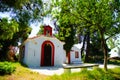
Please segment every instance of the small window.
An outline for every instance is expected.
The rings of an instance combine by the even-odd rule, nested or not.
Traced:
[[[50,36],[50,31],[48,29],[46,32],[47,37],[48,36]]]
[[[75,58],[79,58],[79,54],[78,51],[75,51]]]

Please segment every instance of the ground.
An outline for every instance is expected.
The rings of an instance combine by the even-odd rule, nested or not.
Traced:
[[[64,73],[64,69],[61,67],[43,67],[39,68],[28,68],[31,70],[35,72],[37,72],[41,74],[48,75],[52,75],[50,76],[55,75],[60,75]],[[116,67],[120,67],[120,66],[109,64],[108,63],[108,68],[111,69]],[[79,72],[80,70],[80,68],[76,68],[78,69],[73,69],[71,70],[73,74],[75,72]],[[102,68],[105,66],[103,64],[99,64],[99,67]],[[89,69],[91,69],[90,67]]]
[[[73,79],[71,80],[77,80],[75,79],[79,80],[83,79],[82,80],[91,80],[91,76],[92,78],[93,79],[94,79],[96,75],[99,77],[102,77],[100,76],[96,74],[94,74],[96,72],[91,72],[89,73],[93,73],[92,77],[91,74],[87,74],[90,72],[86,73],[88,72],[85,72],[81,74],[80,71],[79,73],[80,69],[73,69],[72,72],[77,72],[79,72],[74,74],[72,73],[69,75],[70,74],[65,74],[61,75],[64,71],[62,67],[44,67],[36,69],[34,68],[28,68],[23,66],[19,63],[14,63],[15,67],[16,65],[16,70],[13,74],[9,75],[0,76],[0,80],[57,80],[55,79],[60,80],[65,80],[69,79],[69,80]],[[112,76],[114,76],[118,78],[116,79],[120,79],[120,78],[119,74],[120,76],[120,66],[112,65],[108,65],[108,68],[111,68],[114,70],[111,70],[111,71],[113,75]],[[117,67],[119,67],[119,68],[116,69],[116,72],[115,69],[112,68]],[[103,65],[98,66],[101,67],[103,67]],[[113,74],[113,71],[116,73]],[[101,72],[98,73],[102,74]],[[111,77],[108,75],[107,75],[107,76]],[[87,78],[84,77],[87,76]],[[90,75],[90,79],[89,78]],[[105,80],[104,78],[103,80]],[[111,75],[111,72],[110,74]],[[60,76],[57,76],[58,75]]]

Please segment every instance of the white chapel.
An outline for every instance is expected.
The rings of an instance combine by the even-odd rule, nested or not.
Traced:
[[[62,66],[62,63],[63,65],[66,61],[66,59],[68,59],[68,63],[72,63],[71,64],[78,62],[76,63],[80,63],[81,62],[81,58],[80,49],[75,46],[73,46],[71,51],[70,52],[68,56],[68,58],[66,58],[66,54],[64,49],[63,48],[64,42],[62,42],[55,37],[53,36],[52,31],[52,26],[51,28],[48,24],[48,26],[44,26],[44,31],[43,35],[36,36],[32,38],[28,38],[23,44],[22,50],[23,50],[21,54],[20,53],[21,57],[20,58],[22,62],[29,66],[30,67],[35,67],[50,66]]]

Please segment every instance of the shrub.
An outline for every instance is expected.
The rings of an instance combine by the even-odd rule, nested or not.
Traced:
[[[15,71],[15,68],[11,62],[0,62],[0,75],[10,74]]]

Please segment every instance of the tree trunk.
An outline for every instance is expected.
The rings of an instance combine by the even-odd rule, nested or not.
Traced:
[[[10,44],[9,41],[6,40],[5,42],[7,43],[2,42],[4,43],[2,44],[3,46],[0,51],[0,61],[6,61],[8,59],[7,52],[8,54]]]
[[[90,46],[90,33],[88,29],[87,36],[87,45],[86,50],[85,61],[83,62],[89,62],[89,58]]]
[[[83,40],[83,44],[81,50],[81,56],[83,59],[83,55],[84,47],[85,47],[86,35],[85,35]]]
[[[68,52],[66,52],[66,63],[69,64],[70,64],[70,51]]]
[[[77,37],[78,39],[78,43],[81,43],[82,41],[80,32]]]
[[[7,59],[7,57],[8,47],[4,46],[6,47],[3,46],[2,50],[0,52],[0,61],[6,61]]]
[[[71,61],[70,58],[70,50],[68,53],[68,63],[69,65]]]
[[[101,43],[104,55],[104,68],[107,72],[107,60],[108,54],[107,56],[108,53],[106,43],[104,36],[104,32],[102,31],[100,32],[101,36]]]

